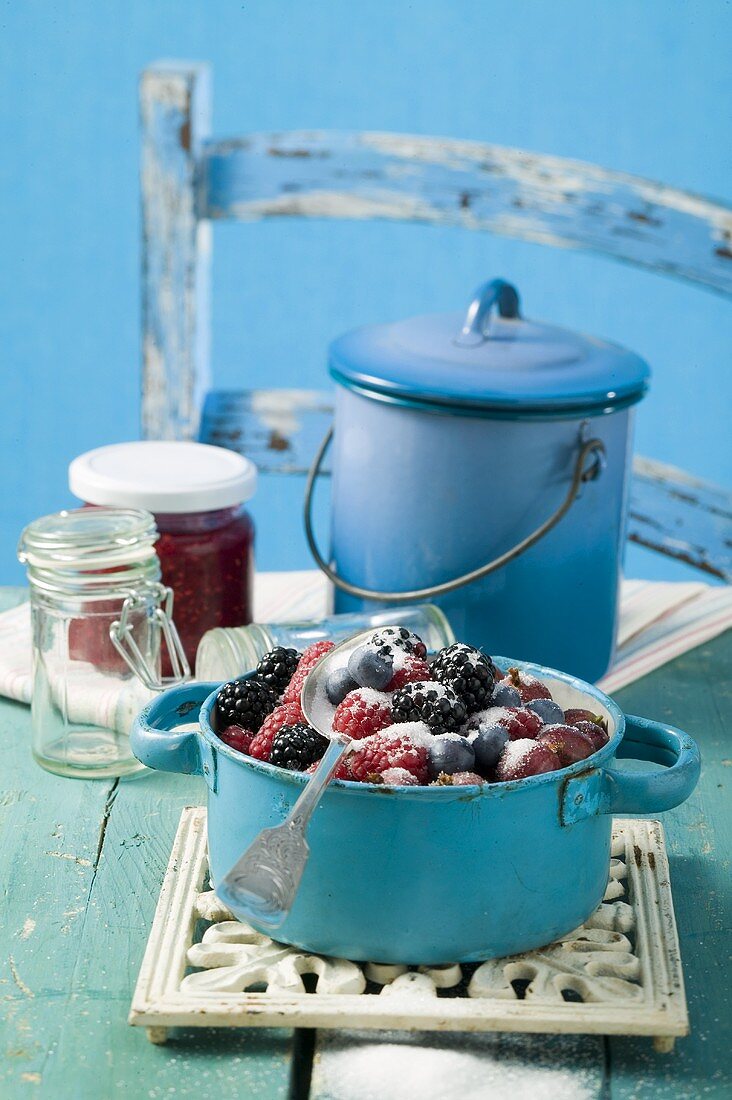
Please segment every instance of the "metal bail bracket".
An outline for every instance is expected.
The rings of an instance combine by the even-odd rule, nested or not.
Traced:
[[[120,618],[112,622],[109,632],[112,643],[129,668],[149,690],[160,691],[191,679],[191,671],[177,629],[172,618],[173,592],[171,588],[158,583],[150,586],[141,591],[133,591],[124,600]],[[156,628],[160,630],[168,652],[173,672],[172,677],[160,677],[151,666],[135,640],[131,618],[136,611],[147,611],[152,599],[156,603],[151,616]]]

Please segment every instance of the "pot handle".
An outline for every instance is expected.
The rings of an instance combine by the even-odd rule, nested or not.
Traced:
[[[161,694],[145,707],[135,719],[130,734],[131,747],[135,757],[148,767],[159,770],[188,774],[203,774],[204,770],[199,747],[198,730],[182,729],[178,727],[197,719],[201,707],[210,694],[221,685],[214,682],[208,683],[184,683]]]
[[[561,521],[578,497],[583,484],[596,479],[605,467],[605,447],[599,437],[584,441],[580,437],[580,445],[575,462],[570,486],[564,501],[540,526],[510,549],[487,564],[440,584],[410,591],[392,592],[370,589],[352,583],[341,577],[323,557],[317,544],[312,523],[312,502],[315,480],[319,474],[324,457],[333,438],[333,427],[331,426],[318,449],[308,474],[304,500],[304,526],[309,549],[317,565],[336,587],[353,596],[392,604],[426,600],[448,593],[487,576],[514,560],[538,542]]]
[[[664,770],[627,772],[612,768],[595,769],[567,780],[562,791],[561,804],[561,822],[564,826],[597,814],[651,814],[665,811],[682,803],[691,795],[699,779],[701,763],[698,746],[690,736],[675,727],[638,716],[626,715],[626,731],[617,753],[618,758],[651,761],[665,766]]]

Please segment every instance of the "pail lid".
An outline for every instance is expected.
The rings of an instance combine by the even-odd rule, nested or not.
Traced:
[[[477,292],[466,314],[448,313],[421,316],[390,324],[361,327],[340,337],[330,347],[330,373],[340,384],[397,402],[470,410],[484,410],[500,415],[569,415],[607,411],[636,403],[646,391],[650,372],[642,358],[619,346],[567,330],[524,319],[520,314],[518,294],[513,286],[499,279],[483,285]]]
[[[256,468],[252,462],[235,452],[222,448],[194,442],[162,441],[138,441],[105,446],[85,453],[73,460],[69,467],[69,487],[78,498],[91,504],[144,509],[157,514],[203,512],[237,506],[253,496],[256,486]]]

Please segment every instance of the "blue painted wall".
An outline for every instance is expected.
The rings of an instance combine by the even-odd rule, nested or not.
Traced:
[[[137,436],[139,417],[139,255],[137,77],[144,65],[161,56],[210,60],[214,68],[216,133],[303,127],[382,129],[488,140],[602,163],[712,195],[729,196],[732,162],[730,135],[732,6],[724,0],[646,1],[544,0],[379,0],[330,2],[137,0],[27,0],[5,5],[0,20],[1,215],[0,342],[3,429],[0,435],[0,583],[21,578],[13,554],[19,528],[32,517],[72,503],[66,488],[66,463],[82,449]],[[351,325],[462,305],[473,286],[498,273],[520,285],[527,313],[609,337],[640,351],[655,368],[654,387],[638,418],[638,450],[724,483],[732,480],[729,434],[731,304],[702,292],[591,258],[462,232],[409,226],[283,222],[218,227],[215,234],[214,357],[217,384],[317,385],[324,381],[323,350],[330,337]],[[274,528],[274,505],[263,490],[257,503],[262,568],[306,565],[304,545]],[[636,550],[627,564],[634,575],[679,577],[687,571]]]

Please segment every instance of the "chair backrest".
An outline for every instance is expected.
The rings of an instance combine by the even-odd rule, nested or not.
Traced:
[[[207,65],[165,61],[144,71],[141,82],[143,240],[143,435],[155,438],[184,438],[196,435],[203,393],[209,383],[210,223],[287,216],[400,220],[462,227],[552,245],[592,251],[732,296],[732,209],[699,196],[597,166],[475,142],[382,133],[298,132],[246,135],[236,139],[212,140],[210,78]]]
[[[207,65],[164,61],[144,71],[141,80],[143,251],[143,367],[142,428],[144,437],[166,439],[196,438],[204,397],[210,385],[209,326],[211,223],[289,216],[347,219],[385,219],[457,226],[545,244],[595,252],[732,297],[732,208],[702,197],[597,166],[475,142],[382,133],[292,132],[212,140],[210,77]],[[648,459],[636,459],[628,538],[724,579],[732,579],[731,499],[728,491]],[[245,451],[270,473],[304,474],[331,413],[329,395],[311,391],[248,391],[210,394],[206,405],[205,440]]]

